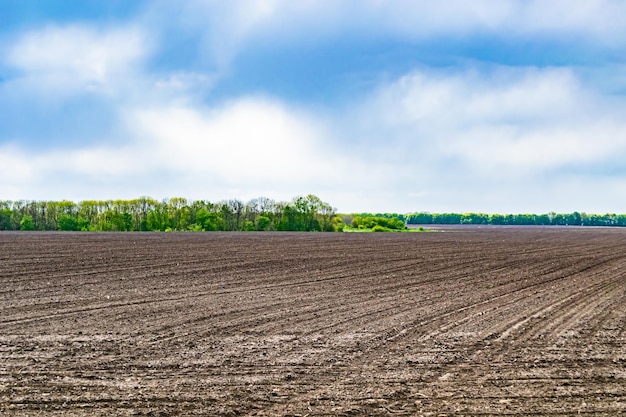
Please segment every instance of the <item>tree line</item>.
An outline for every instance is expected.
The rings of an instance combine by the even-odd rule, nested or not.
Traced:
[[[0,230],[69,231],[271,231],[340,231],[343,227],[343,223],[333,207],[315,195],[299,196],[288,202],[279,202],[263,197],[253,199],[245,203],[236,199],[227,200],[214,203],[202,200],[194,201],[179,197],[166,199],[159,201],[146,196],[131,200],[87,200],[77,203],[70,201],[0,201]]]
[[[615,226],[626,227],[626,214],[591,214],[576,212],[565,214],[552,212],[545,214],[509,214],[505,215],[499,214],[471,213],[435,213],[421,212],[400,216],[408,224],[464,224],[487,225],[532,225],[545,226],[549,225],[556,226]]]
[[[236,199],[213,202],[176,197],[159,201],[149,197],[127,200],[87,200],[77,203],[70,201],[0,201],[0,230],[75,231],[342,231],[345,225],[350,225],[354,228],[372,228],[378,226],[385,229],[399,230],[406,224],[536,225],[617,226],[626,227],[626,214],[590,214],[578,212],[563,214],[552,212],[545,214],[430,213],[422,212],[408,214],[392,213],[363,213],[339,216],[332,206],[314,195],[296,197],[288,202],[282,202],[263,197],[256,198],[246,202]]]

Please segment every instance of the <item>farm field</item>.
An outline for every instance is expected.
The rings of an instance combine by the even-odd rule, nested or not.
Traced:
[[[626,414],[626,229],[578,228],[451,228],[435,233],[83,233],[0,233],[0,416],[223,415],[545,415],[562,416]]]

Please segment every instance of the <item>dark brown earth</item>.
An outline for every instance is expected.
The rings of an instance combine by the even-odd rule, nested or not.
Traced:
[[[547,415],[560,416],[601,415],[612,416],[626,413],[626,230],[602,228],[475,228],[434,233],[367,234],[213,233],[182,234],[0,233],[0,416],[225,415]]]

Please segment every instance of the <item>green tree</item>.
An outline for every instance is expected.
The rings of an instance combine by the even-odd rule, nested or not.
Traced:
[[[11,219],[12,212],[9,208],[4,208],[0,210],[0,230],[11,230],[13,229]]]
[[[337,215],[338,216],[333,217],[332,224],[332,231],[337,232],[343,232],[345,224],[344,223],[342,217]]]
[[[31,215],[24,215],[20,221],[20,230],[25,231],[31,231],[35,230],[35,227],[33,219]]]
[[[278,230],[285,231],[297,231],[297,212],[291,204],[286,204],[282,207],[282,211],[279,223],[278,224]]]
[[[64,231],[77,231],[81,229],[78,220],[74,217],[67,214],[60,215],[58,222],[58,226],[59,230]]]
[[[407,223],[410,224],[433,224],[433,216],[431,213],[423,212],[419,212],[421,213],[416,213],[412,214],[407,217]]]
[[[196,223],[201,225],[202,229],[206,231],[214,231],[223,230],[223,222],[221,216],[217,213],[212,211],[208,211],[206,208],[202,208],[197,211],[196,216]]]
[[[164,231],[168,226],[168,221],[167,206],[165,202],[161,202],[154,205],[153,209],[148,212],[146,218],[146,226],[147,230],[156,231]]]
[[[271,219],[265,215],[261,215],[256,218],[256,230],[261,231],[265,231],[270,230],[271,223]]]
[[[481,213],[465,213],[461,215],[460,223],[465,224],[488,224],[489,220],[489,216],[485,214]]]
[[[566,221],[568,225],[575,225],[579,226],[582,225],[582,217],[580,213],[578,212],[574,212],[566,216],[567,220]]]
[[[567,221],[566,217],[562,214],[555,214],[552,219],[552,221],[551,219],[552,225],[566,225]]]
[[[245,204],[241,201],[236,199],[232,199],[222,203],[220,213],[222,218],[223,226],[224,230],[231,231],[243,230],[243,215]]]

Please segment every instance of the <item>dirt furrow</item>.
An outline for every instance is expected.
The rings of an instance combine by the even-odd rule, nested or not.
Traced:
[[[211,415],[560,415],[617,415],[626,413],[626,280],[626,252],[623,245],[626,230],[590,228],[466,228],[433,233],[389,234],[259,233],[119,234],[66,233],[0,234],[0,414],[10,416]]]

